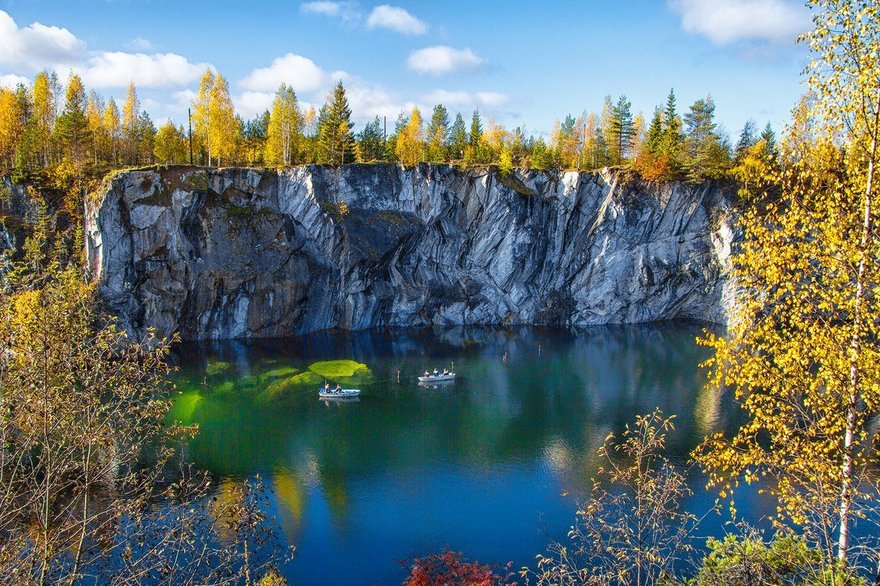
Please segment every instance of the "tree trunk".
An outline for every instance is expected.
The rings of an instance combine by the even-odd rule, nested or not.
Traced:
[[[872,136],[868,162],[867,179],[863,204],[863,216],[862,231],[859,246],[859,263],[856,283],[855,304],[853,314],[853,329],[849,352],[850,371],[849,382],[849,393],[846,411],[846,424],[843,447],[843,456],[839,513],[838,560],[843,569],[847,566],[849,545],[849,529],[853,488],[853,445],[857,430],[855,429],[858,411],[860,377],[859,362],[861,355],[862,331],[862,307],[864,302],[865,274],[869,253],[873,239],[872,193],[877,147],[878,124],[880,124],[880,86],[878,86],[873,125],[869,130]]]

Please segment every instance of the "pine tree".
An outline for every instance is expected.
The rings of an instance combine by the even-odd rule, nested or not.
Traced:
[[[271,115],[271,111],[267,110],[245,123],[242,135],[248,163],[252,165],[259,161],[266,163],[263,156],[266,146]]]
[[[610,113],[606,125],[603,125],[604,135],[608,145],[609,153],[612,164],[620,165],[629,154],[634,136],[634,131],[631,104],[622,94],[614,105],[610,106]],[[610,98],[606,98],[610,104]]]
[[[342,81],[338,81],[326,104],[322,109],[318,124],[318,161],[325,164],[338,165],[354,162],[354,140],[352,132],[351,112]]]
[[[480,143],[482,136],[482,126],[479,112],[478,110],[474,110],[471,123],[470,130],[468,137],[468,146],[476,151],[480,147]]]
[[[670,90],[664,111],[663,118],[663,135],[661,141],[659,154],[667,159],[667,165],[668,173],[663,177],[669,179],[674,177],[680,173],[682,152],[684,137],[682,133],[682,121],[676,110],[676,101],[674,90]]]
[[[716,125],[714,121],[714,115],[715,105],[710,96],[705,99],[700,99],[694,102],[685,116],[686,131],[684,164],[688,173],[688,177],[691,181],[698,182],[708,178],[718,178],[721,174],[724,166],[729,159],[729,150],[723,145],[719,136],[716,132]]]
[[[65,94],[65,104],[62,113],[56,121],[55,131],[64,150],[64,155],[72,162],[77,165],[82,163],[89,131],[89,124],[86,115],[87,98],[81,79],[77,74],[71,74]]]

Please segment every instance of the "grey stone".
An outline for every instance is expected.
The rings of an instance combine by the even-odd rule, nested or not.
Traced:
[[[491,170],[460,170],[444,165],[421,165],[414,169],[386,164],[330,167],[304,166],[278,172],[248,169],[209,170],[185,168],[125,172],[112,180],[101,202],[87,212],[87,255],[102,298],[130,334],[138,337],[151,327],[162,337],[178,332],[184,340],[282,336],[332,328],[359,329],[386,326],[525,324],[586,325],[684,319],[726,323],[732,299],[732,284],[725,276],[735,232],[731,226],[730,189],[716,184],[647,183],[610,173],[567,173],[516,172],[506,178]]]

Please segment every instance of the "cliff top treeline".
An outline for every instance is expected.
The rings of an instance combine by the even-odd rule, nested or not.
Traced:
[[[235,111],[225,77],[206,69],[193,105],[190,129],[167,122],[159,128],[141,106],[134,83],[130,85],[121,110],[112,97],[106,102],[95,90],[87,91],[80,77],[72,73],[64,89],[54,71],[39,72],[30,87],[0,88],[0,165],[23,173],[47,168],[60,175],[93,167],[99,170],[156,163],[282,167],[308,163],[337,164],[384,161],[412,166],[420,162],[446,162],[464,165],[495,164],[506,170],[512,168],[593,170],[607,166],[630,165],[648,179],[684,179],[696,182],[725,175],[758,145],[757,153],[772,154],[776,151],[775,137],[769,123],[761,134],[752,120],[746,123],[735,146],[714,121],[715,106],[711,97],[697,100],[680,114],[673,90],[648,118],[633,111],[627,96],[606,97],[600,112],[566,116],[554,126],[549,140],[528,133],[521,127],[510,130],[474,110],[470,115],[450,112],[443,104],[435,105],[429,119],[416,106],[409,112],[401,112],[396,121],[374,119],[356,132],[345,89],[340,80],[319,110],[301,108],[294,87],[281,83],[271,108],[247,122]]]

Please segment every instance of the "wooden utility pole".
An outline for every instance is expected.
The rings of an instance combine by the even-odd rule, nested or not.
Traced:
[[[189,152],[190,166],[193,166],[193,156],[192,133],[191,112],[191,108],[188,108],[188,128],[189,148]]]

